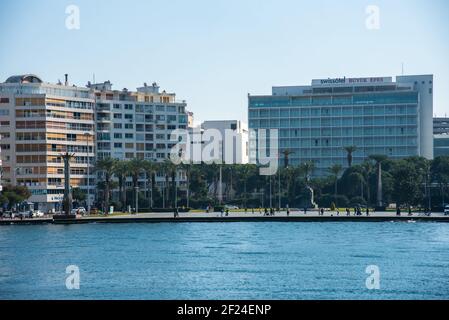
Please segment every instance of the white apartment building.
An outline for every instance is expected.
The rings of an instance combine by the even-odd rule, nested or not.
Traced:
[[[170,135],[173,130],[187,128],[189,115],[193,118],[193,114],[186,111],[186,101],[177,101],[175,93],[167,93],[164,89],[161,93],[159,86],[154,82],[150,87],[145,83],[143,87],[138,87],[137,91],[121,90],[113,90],[111,81],[106,82],[87,85],[94,91],[96,106],[96,122],[97,154],[98,160],[109,157],[122,160],[129,160],[135,158],[161,162],[167,159],[174,142],[170,140]],[[143,173],[139,183],[142,188],[146,188],[146,179]],[[159,176],[156,181],[159,186],[164,185],[164,177]],[[178,180],[182,178],[179,172]]]
[[[220,148],[218,158],[227,163],[242,164],[247,164],[249,160],[248,141],[249,136],[248,133],[248,128],[247,124],[239,120],[211,120],[209,121],[204,121],[201,125],[201,129],[204,130],[214,129],[221,133],[222,141],[219,142]],[[233,148],[226,148],[227,145]]]
[[[64,166],[61,154],[67,152],[76,154],[71,163],[71,179],[70,184],[72,188],[81,188],[87,193],[87,187],[91,190],[92,196],[95,186],[92,170],[87,169],[93,165],[94,159],[94,104],[90,89],[68,85],[67,74],[65,83],[53,84],[45,83],[36,75],[27,74],[9,77],[4,83],[0,83],[0,136],[2,168],[3,173],[2,184],[23,185],[27,186],[33,196],[28,200],[34,204],[34,208],[47,211],[60,208],[63,196],[64,174]],[[87,183],[88,175],[90,184]]]

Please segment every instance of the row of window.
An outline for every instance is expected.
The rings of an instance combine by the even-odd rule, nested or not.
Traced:
[[[380,115],[378,116],[387,115],[413,115],[417,114],[417,105],[412,104],[410,105],[390,105],[368,106],[363,106],[334,107],[330,108],[328,107],[306,108],[284,108],[262,109],[249,109],[249,118],[274,118],[279,117],[283,118],[296,117],[309,117],[332,116],[341,116],[364,115]]]
[[[387,117],[385,118],[381,117],[377,118],[365,117],[329,118],[307,118],[301,119],[297,118],[283,119],[269,119],[255,120],[253,119],[249,121],[249,127],[254,129],[261,128],[284,128],[291,127],[295,128],[324,127],[361,126],[367,126],[404,125],[417,125],[417,116],[403,116],[401,117]]]

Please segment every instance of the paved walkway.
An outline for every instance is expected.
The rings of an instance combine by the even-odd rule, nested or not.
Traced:
[[[345,212],[338,215],[335,211],[326,211],[323,216],[319,215],[318,211],[307,211],[307,215],[302,211],[292,211],[288,217],[285,211],[276,212],[274,216],[266,216],[258,211],[253,214],[250,210],[247,213],[243,212],[230,212],[227,217],[225,213],[215,212],[211,213],[201,212],[195,212],[179,213],[179,215],[175,220],[173,212],[165,213],[148,213],[130,214],[107,216],[98,216],[82,217],[75,219],[62,219],[54,220],[51,218],[21,219],[0,219],[0,225],[21,224],[43,224],[47,223],[62,224],[107,223],[140,223],[145,222],[150,223],[173,222],[333,222],[337,221],[358,222],[412,221],[441,222],[449,222],[449,216],[445,216],[441,213],[434,213],[430,216],[427,216],[422,213],[414,213],[409,217],[407,213],[403,213],[398,217],[395,212],[371,212],[370,216],[362,215],[356,217],[352,211],[350,216],[347,216]]]

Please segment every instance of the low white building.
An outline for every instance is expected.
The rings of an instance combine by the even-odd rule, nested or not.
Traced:
[[[240,164],[245,164],[249,162],[248,141],[248,128],[247,124],[239,120],[216,120],[212,121],[204,121],[201,125],[201,129],[205,131],[207,130],[214,129],[220,132],[222,139],[219,144],[220,149],[218,157],[227,163]]]

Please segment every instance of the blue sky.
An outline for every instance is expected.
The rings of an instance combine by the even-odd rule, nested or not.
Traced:
[[[0,82],[12,74],[35,73],[48,82],[55,82],[68,72],[70,81],[78,85],[85,85],[95,72],[97,81],[111,80],[116,89],[126,88],[133,89],[145,82],[157,81],[164,90],[177,93],[178,99],[186,99],[197,120],[230,119],[247,119],[247,94],[270,94],[272,85],[292,85],[309,84],[312,78],[374,76],[392,76],[401,74],[401,63],[405,64],[405,74],[434,74],[434,113],[441,115],[449,112],[449,0],[348,0],[342,1],[326,0],[310,1],[288,0],[265,1],[247,0],[166,0],[162,1],[60,0],[0,0]],[[66,16],[65,7],[71,3],[80,7],[80,30],[68,30],[65,25]],[[367,5],[377,5],[380,9],[380,30],[368,30],[365,25]]]

